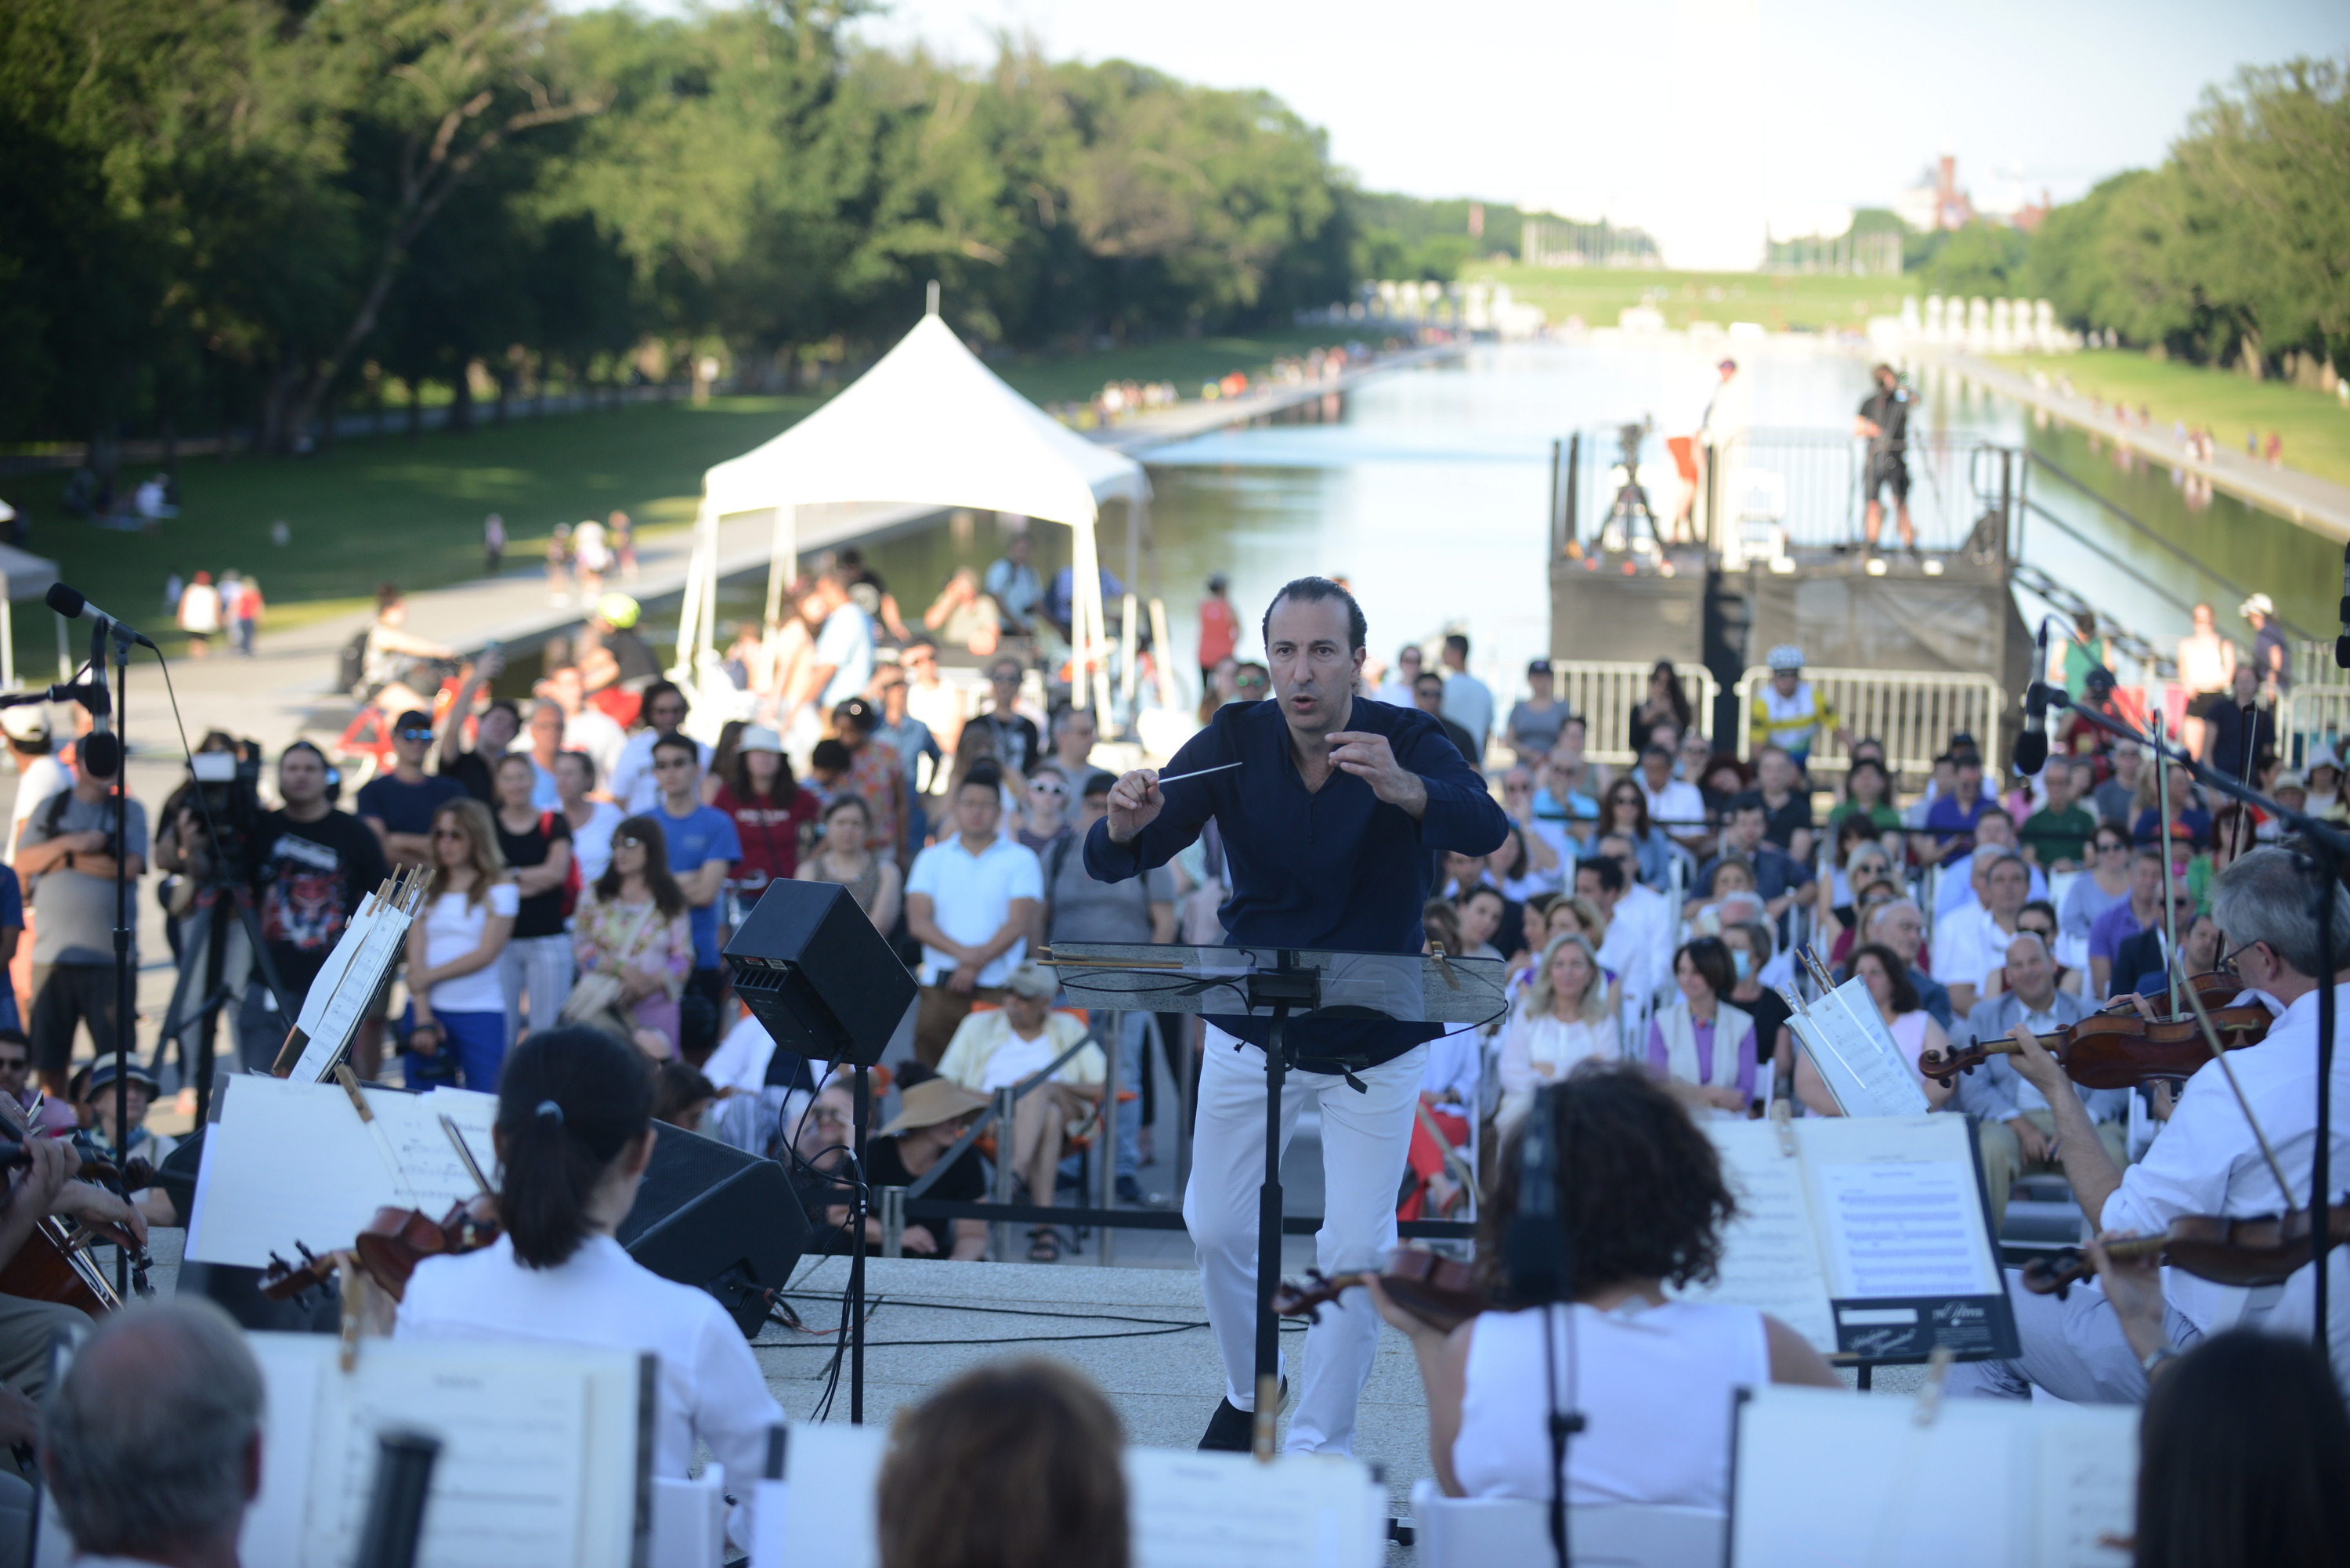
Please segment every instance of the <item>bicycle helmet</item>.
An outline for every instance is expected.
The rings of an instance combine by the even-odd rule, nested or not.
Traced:
[[[1793,644],[1781,644],[1771,649],[1766,657],[1766,664],[1773,672],[1799,671],[1804,667],[1804,657],[1800,648]]]

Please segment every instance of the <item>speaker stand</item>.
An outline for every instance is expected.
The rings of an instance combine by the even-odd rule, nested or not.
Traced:
[[[868,1068],[861,1063],[856,1066],[853,1096],[853,1144],[858,1154],[859,1195],[854,1209],[854,1232],[850,1257],[848,1290],[850,1324],[851,1425],[862,1425],[863,1415],[865,1334],[866,1199],[867,1187],[864,1164],[870,1099]]]

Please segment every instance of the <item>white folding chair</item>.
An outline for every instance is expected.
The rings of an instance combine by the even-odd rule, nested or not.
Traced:
[[[650,1568],[715,1568],[723,1562],[727,1511],[723,1467],[712,1461],[700,1480],[653,1478],[650,1562]]]
[[[1417,1482],[1412,1494],[1416,1561],[1420,1568],[1492,1568],[1507,1563],[1536,1568],[1552,1557],[1546,1505],[1521,1499],[1455,1499],[1444,1497],[1431,1479]],[[1626,1505],[1579,1505],[1569,1509],[1567,1524],[1574,1562],[1587,1568],[1708,1568],[1722,1560],[1727,1522],[1725,1514],[1690,1507]]]

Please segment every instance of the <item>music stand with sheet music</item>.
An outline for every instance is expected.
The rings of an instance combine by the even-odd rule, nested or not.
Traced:
[[[1283,1213],[1280,1125],[1282,1096],[1287,1072],[1300,1064],[1295,1046],[1285,1039],[1288,1023],[1299,1020],[1428,1023],[1476,1026],[1501,1016],[1507,1008],[1505,964],[1500,960],[1431,955],[1354,953],[1269,947],[1092,943],[1065,943],[1038,950],[1035,961],[1056,971],[1062,989],[1077,1002],[1113,1011],[1177,1012],[1267,1019],[1272,1026],[1266,1051],[1265,1168],[1260,1192],[1255,1374],[1261,1432],[1269,1403],[1266,1379],[1279,1380],[1278,1325],[1271,1303],[1280,1277]],[[1345,1072],[1347,1059],[1316,1057],[1305,1060]]]

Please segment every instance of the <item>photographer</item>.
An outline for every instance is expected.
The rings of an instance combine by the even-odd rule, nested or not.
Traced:
[[[93,732],[78,742],[73,788],[49,798],[25,824],[15,865],[31,885],[36,916],[31,1029],[34,1064],[43,1088],[52,1095],[64,1095],[76,1030],[87,1023],[97,1052],[112,1053],[117,1020],[114,988],[115,842],[116,813],[111,793],[122,760],[120,743],[111,733]],[[125,799],[121,823],[125,873],[132,882],[144,873],[149,835],[144,810],[135,799]]]
[[[163,1038],[178,1043],[182,1092],[197,1084],[196,1027],[211,1000],[236,997],[253,963],[253,934],[235,907],[245,897],[264,813],[257,788],[261,754],[259,745],[215,730],[203,738],[190,764],[191,775],[168,797],[158,814],[154,857],[157,868],[167,875],[160,890],[179,977],[165,1020]]]
[[[288,1005],[299,1011],[313,981],[367,892],[390,875],[388,860],[376,836],[353,815],[336,809],[329,796],[329,769],[324,754],[307,741],[296,741],[280,753],[277,789],[284,805],[262,817],[251,873],[262,937]],[[247,990],[239,1032],[247,1067],[265,1071],[292,1021],[275,1013],[268,988],[257,974]],[[353,1070],[365,1079],[375,1078],[380,1063],[382,1019],[370,1014],[361,1024],[351,1052]]]

